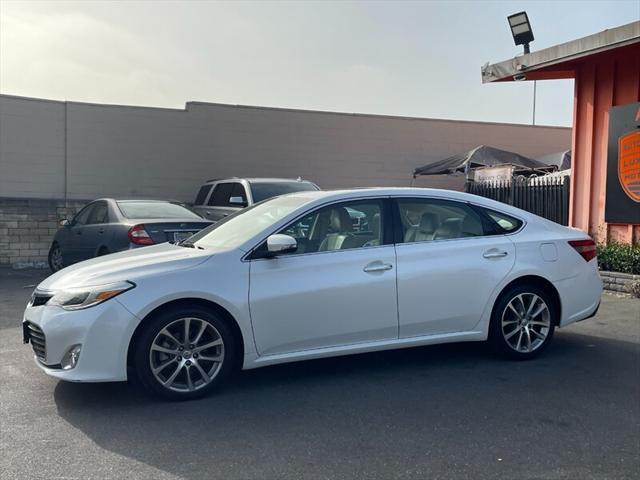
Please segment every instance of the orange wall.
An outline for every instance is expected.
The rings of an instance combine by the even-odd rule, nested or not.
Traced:
[[[570,214],[569,221],[571,225],[587,231],[599,242],[617,241],[627,243],[640,243],[640,225],[620,224],[608,224],[604,222],[606,183],[609,110],[613,106],[618,106],[640,101],[640,43],[625,48],[590,57],[575,66],[574,115],[572,145],[572,168]]]

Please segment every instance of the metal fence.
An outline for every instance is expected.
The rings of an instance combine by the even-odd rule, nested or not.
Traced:
[[[525,210],[563,225],[568,225],[569,209],[569,198],[570,176],[550,176],[531,179],[515,179],[508,181],[485,183],[466,182],[465,188],[467,192],[502,202]]]

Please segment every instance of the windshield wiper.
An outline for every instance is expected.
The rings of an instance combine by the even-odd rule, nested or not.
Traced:
[[[177,243],[177,245],[188,248],[195,248],[199,249],[204,250],[204,247],[196,245],[195,244],[191,242],[186,242],[185,241]]]

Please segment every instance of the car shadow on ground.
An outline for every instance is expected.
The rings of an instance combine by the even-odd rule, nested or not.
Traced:
[[[187,479],[211,478],[227,473],[231,479],[240,466],[244,478],[274,478],[308,476],[326,478],[348,476],[356,471],[365,476],[375,476],[379,469],[415,467],[446,473],[452,452],[459,451],[461,441],[473,443],[475,450],[466,452],[472,462],[475,454],[493,457],[499,448],[514,451],[523,440],[537,443],[526,451],[561,460],[562,452],[550,452],[541,435],[566,436],[568,442],[577,434],[603,436],[618,424],[587,425],[594,416],[602,415],[598,392],[613,388],[622,391],[620,402],[633,401],[627,391],[640,391],[625,379],[611,374],[638,361],[638,345],[629,342],[562,332],[544,355],[534,361],[512,362],[493,356],[483,344],[452,344],[366,354],[296,363],[242,372],[223,389],[206,398],[191,402],[173,403],[152,399],[130,384],[56,384],[54,395],[59,415],[105,449]],[[515,461],[509,474],[515,475],[520,468],[529,475],[552,469],[551,463],[532,468]],[[530,418],[536,418],[536,432],[529,428]]]

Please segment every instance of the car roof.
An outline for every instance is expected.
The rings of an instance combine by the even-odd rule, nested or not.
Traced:
[[[281,183],[285,182],[290,183],[294,182],[307,183],[314,183],[306,179],[293,178],[259,177],[229,177],[227,178],[218,178],[210,179],[205,182],[207,184],[220,182],[247,181],[250,183]]]
[[[530,218],[532,214],[507,204],[473,194],[457,191],[443,189],[406,187],[375,187],[366,188],[335,190],[301,191],[288,194],[282,196],[304,199],[309,204],[322,203],[327,201],[389,196],[390,197],[427,197],[473,203],[494,210],[514,215],[521,218]]]
[[[184,203],[177,200],[157,199],[136,199],[104,198],[100,198],[93,201],[112,201],[120,203],[133,203],[137,202],[154,203],[172,203],[180,204]]]

